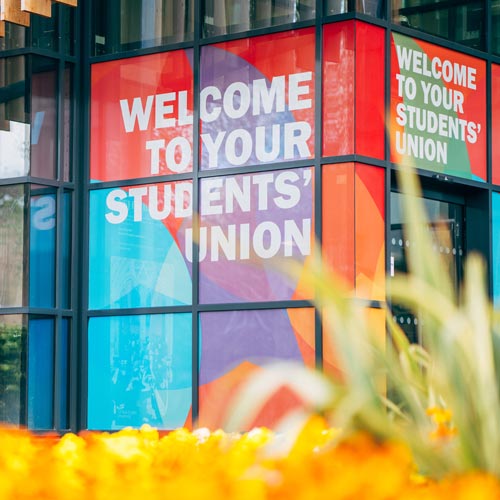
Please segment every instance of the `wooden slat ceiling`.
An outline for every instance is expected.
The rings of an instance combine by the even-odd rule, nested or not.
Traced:
[[[30,14],[34,14],[49,17],[51,16],[51,8],[53,3],[59,3],[71,6],[76,7],[78,0],[0,0],[0,37],[5,36],[5,22],[9,22],[25,26],[30,26]]]

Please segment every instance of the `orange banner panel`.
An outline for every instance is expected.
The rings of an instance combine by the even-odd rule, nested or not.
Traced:
[[[385,300],[385,250],[384,227],[384,169],[357,164],[356,171],[355,190],[356,194],[355,203],[355,212],[356,228],[355,232],[356,290],[356,296],[372,300]]]
[[[5,35],[5,23],[4,21],[0,21],[0,37],[4,37]]]
[[[355,217],[354,208],[354,163],[327,165],[323,167],[323,208],[322,212],[323,230],[323,254],[325,261],[337,275],[343,278],[349,287],[354,288],[354,275],[355,271],[354,254],[355,245],[354,238]]]

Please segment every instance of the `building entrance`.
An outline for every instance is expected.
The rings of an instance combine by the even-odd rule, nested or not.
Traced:
[[[424,195],[423,201],[428,219],[428,230],[432,233],[433,245],[433,251],[440,254],[449,271],[450,277],[457,290],[462,278],[464,253],[465,215],[465,207],[464,203],[428,197]],[[410,247],[419,243],[410,240],[406,234],[402,211],[404,193],[392,192],[391,197],[390,255],[390,279],[399,273],[408,273],[407,253]],[[421,324],[418,314],[396,304],[392,304],[393,314],[395,319],[406,334],[411,342],[417,343],[421,342]]]

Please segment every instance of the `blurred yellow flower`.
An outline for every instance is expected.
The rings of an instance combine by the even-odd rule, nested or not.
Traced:
[[[345,500],[434,499],[453,498],[459,500],[500,498],[500,484],[494,477],[480,473],[449,477],[438,483],[417,474],[409,449],[398,443],[376,441],[365,433],[342,439],[338,430],[330,429],[322,417],[312,417],[306,424],[287,453],[273,453],[273,446],[284,437],[265,429],[256,429],[244,434],[230,434],[220,431],[178,429],[161,438],[156,430],[146,426],[139,430],[125,429],[115,434],[88,432],[79,436],[68,434],[60,438],[36,436],[22,430],[0,429],[0,496],[1,500],[68,499],[125,500],[146,498],[150,500],[170,498],[195,500],[204,497],[243,500],[320,499]],[[452,415],[440,409],[430,409],[429,413],[437,425],[450,425]]]

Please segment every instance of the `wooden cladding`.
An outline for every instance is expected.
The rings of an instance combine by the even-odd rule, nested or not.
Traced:
[[[30,26],[30,14],[35,14],[47,17],[51,16],[53,3],[59,3],[74,7],[77,6],[78,0],[0,0],[0,37],[5,36],[5,21],[25,26]]]
[[[56,3],[60,3],[74,7],[77,7],[78,1],[79,0],[55,0]]]
[[[0,21],[5,21],[26,26],[30,26],[30,13],[21,11],[21,0],[0,0]]]
[[[21,10],[27,12],[47,17],[51,17],[52,7],[51,9],[52,4],[51,0],[21,0]]]

